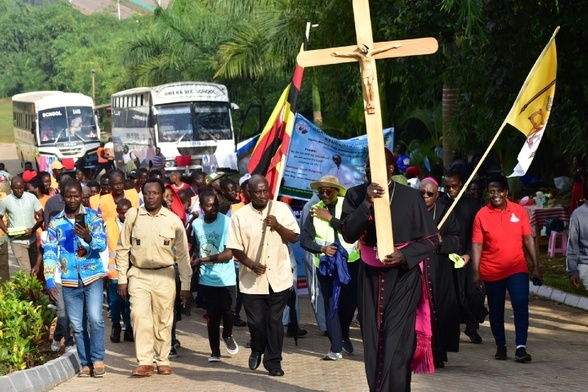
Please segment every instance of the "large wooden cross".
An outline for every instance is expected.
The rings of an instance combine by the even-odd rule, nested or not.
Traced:
[[[439,47],[435,38],[427,38],[373,43],[369,5],[369,0],[353,0],[353,6],[357,45],[300,52],[297,58],[298,64],[303,67],[338,64],[357,61],[360,66],[363,93],[371,175],[372,181],[382,185],[386,190],[384,197],[375,199],[374,203],[378,253],[381,258],[394,252],[392,221],[388,188],[384,184],[388,183],[384,148],[385,148],[375,59],[402,57],[435,53]]]

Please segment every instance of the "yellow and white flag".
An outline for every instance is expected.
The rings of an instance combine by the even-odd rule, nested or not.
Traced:
[[[518,163],[510,177],[517,177],[522,176],[526,173],[530,166],[543,136],[551,110],[555,91],[557,67],[557,59],[555,37],[560,27],[558,27],[534,65],[521,89],[515,102],[505,121],[515,127],[527,137],[526,141],[518,156]]]

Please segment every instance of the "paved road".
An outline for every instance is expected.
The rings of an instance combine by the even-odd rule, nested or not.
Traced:
[[[206,337],[206,328],[201,309],[193,310],[191,316],[178,323],[178,335],[183,346],[178,350],[179,356],[171,362],[175,374],[169,377],[156,375],[146,379],[133,379],[128,376],[135,365],[132,343],[111,344],[107,339],[107,373],[104,379],[86,379],[74,378],[55,388],[57,392],[111,391],[114,387],[119,391],[192,391],[201,388],[211,391],[229,390],[248,391],[367,391],[362,361],[363,351],[358,328],[352,328],[351,336],[357,352],[337,362],[322,361],[321,357],[328,349],[328,339],[319,333],[310,312],[308,296],[301,296],[302,312],[302,327],[309,329],[309,336],[300,339],[297,348],[288,337],[285,342],[283,367],[286,374],[280,378],[271,378],[264,370],[250,371],[247,366],[249,350],[242,347],[248,338],[246,328],[236,328],[235,336],[242,349],[235,357],[223,356],[223,363],[208,364],[207,359],[210,352]],[[588,380],[586,360],[588,356],[588,313],[536,297],[531,298],[531,324],[528,350],[533,356],[533,363],[519,364],[511,360],[497,361],[493,359],[495,349],[487,323],[481,327],[480,333],[484,340],[482,345],[473,345],[462,335],[461,353],[450,353],[450,360],[445,368],[432,375],[417,375],[413,377],[413,391],[518,391],[522,390],[545,391],[585,391]],[[512,327],[507,327],[507,335],[511,342],[515,335]],[[511,343],[509,347],[509,358],[515,353]],[[508,323],[512,326],[512,314],[508,312]],[[109,330],[111,321],[105,320]]]

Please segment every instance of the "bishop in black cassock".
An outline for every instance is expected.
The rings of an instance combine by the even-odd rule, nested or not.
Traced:
[[[366,167],[367,183],[349,189],[344,200],[341,232],[348,243],[359,240],[363,259],[359,266],[358,293],[359,318],[364,346],[364,362],[369,387],[371,391],[410,391],[411,372],[410,363],[416,348],[416,311],[421,295],[421,272],[418,263],[433,256],[437,242],[436,229],[422,198],[417,190],[390,181],[395,167],[393,153],[386,149],[386,161],[389,183],[381,185],[370,182],[369,163]],[[376,259],[377,247],[374,219],[373,198],[382,196],[384,190],[383,186],[388,186],[394,238],[396,251],[391,255],[378,255],[380,260]]]

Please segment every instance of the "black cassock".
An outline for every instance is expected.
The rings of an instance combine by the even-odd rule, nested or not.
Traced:
[[[364,346],[364,361],[368,384],[371,391],[409,391],[411,376],[410,362],[414,353],[416,344],[415,324],[417,307],[421,294],[421,275],[418,263],[433,256],[437,242],[436,229],[420,193],[416,190],[394,182],[390,192],[393,233],[396,248],[406,244],[401,250],[405,261],[400,267],[375,267],[361,262],[358,280],[358,300],[359,318]],[[367,183],[348,189],[344,200],[341,233],[348,242],[354,242],[361,238],[362,243],[370,247],[376,247],[376,236],[373,213],[373,207],[367,207],[364,202],[367,189]]]
[[[447,352],[459,352],[460,321],[459,323],[459,305],[456,284],[454,280],[454,264],[447,256],[452,253],[461,254],[462,247],[460,233],[460,228],[453,212],[449,216],[440,230],[442,241],[437,247],[436,254],[428,265],[429,269],[427,276],[431,283],[433,296],[431,302],[432,306],[433,346],[435,362],[447,361]],[[439,224],[449,207],[437,201],[431,211],[435,227]]]
[[[460,323],[466,323],[466,329],[479,329],[479,323],[483,323],[488,312],[484,304],[485,300],[485,292],[477,289],[472,282],[473,278],[472,263],[470,262],[463,268],[455,270],[455,279],[457,284],[459,307],[460,305]],[[472,252],[472,234],[474,218],[480,208],[479,204],[476,199],[468,195],[463,195],[454,209],[453,214],[458,222],[460,229],[462,248],[459,254],[461,255],[468,254],[471,258]],[[454,201],[447,194],[443,194],[439,199],[440,203],[450,206]]]

